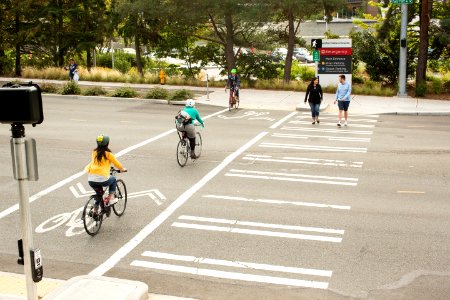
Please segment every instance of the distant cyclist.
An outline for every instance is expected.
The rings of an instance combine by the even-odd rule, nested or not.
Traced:
[[[235,92],[236,98],[239,98],[240,79],[241,78],[237,75],[237,71],[234,67],[231,71],[231,73],[228,77],[227,84],[225,88],[225,92],[229,86],[230,90],[230,97],[233,92]]]
[[[110,206],[118,202],[114,197],[116,189],[116,178],[110,175],[110,166],[113,165],[122,172],[126,172],[126,170],[116,158],[109,148],[109,136],[103,135],[99,135],[96,140],[97,146],[91,153],[91,161],[85,168],[88,174],[88,183],[94,190],[98,188],[109,187],[109,194],[107,199],[104,204],[106,206]]]
[[[186,132],[189,141],[191,152],[191,158],[196,159],[197,157],[194,151],[195,150],[196,134],[194,123],[197,121],[204,127],[204,123],[200,116],[199,112],[195,107],[195,100],[191,99],[186,100],[185,107],[180,111],[179,116],[177,120],[176,126],[178,131],[182,132]]]

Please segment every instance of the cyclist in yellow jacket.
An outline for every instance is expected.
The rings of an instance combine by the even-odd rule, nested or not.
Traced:
[[[109,194],[105,205],[110,206],[118,202],[114,197],[116,189],[116,178],[110,175],[110,166],[113,165],[122,172],[126,172],[126,170],[116,158],[109,148],[109,136],[103,135],[99,135],[96,140],[97,144],[97,148],[93,150],[91,155],[92,157],[91,161],[85,168],[88,174],[88,183],[94,190],[97,188],[109,187]]]

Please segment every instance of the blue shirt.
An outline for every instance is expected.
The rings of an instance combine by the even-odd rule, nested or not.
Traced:
[[[185,107],[183,110],[189,114],[191,118],[191,123],[196,120],[201,124],[203,125],[203,121],[200,116],[199,112],[193,107]]]
[[[349,83],[345,82],[343,83],[339,83],[336,93],[336,100],[339,101],[350,101],[351,87]]]

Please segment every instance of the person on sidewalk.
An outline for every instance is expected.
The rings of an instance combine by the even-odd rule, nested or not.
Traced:
[[[204,128],[204,123],[200,116],[199,112],[195,107],[195,101],[192,99],[188,99],[185,104],[185,108],[180,112],[180,116],[185,116],[182,122],[181,118],[177,118],[176,123],[176,127],[178,131],[182,132],[186,132],[188,138],[191,151],[190,155],[192,160],[197,158],[195,153],[196,137],[195,121],[198,121]]]
[[[342,114],[344,114],[344,118],[345,120],[344,125],[347,126],[348,112],[348,110],[350,102],[351,88],[350,84],[346,82],[346,80],[345,75],[341,74],[340,76],[339,74],[339,82],[336,93],[336,98],[334,102],[334,104],[338,103],[339,110],[338,117],[338,121],[337,126],[341,128],[341,124]]]
[[[77,65],[72,57],[69,62],[69,66],[64,68],[64,69],[69,71],[69,80],[73,80],[78,81],[79,77],[77,71],[78,73],[78,63]]]
[[[312,119],[312,124],[318,123],[319,124],[320,122],[319,117],[320,105],[322,101],[323,97],[323,93],[320,85],[318,77],[314,77],[314,78],[310,83],[307,88],[304,101],[305,105],[308,100],[311,109]]]
[[[116,158],[109,148],[109,136],[103,135],[99,135],[96,140],[97,146],[91,153],[91,161],[85,168],[88,174],[88,183],[94,190],[108,186],[109,188],[109,194],[107,200],[104,202],[105,206],[110,206],[118,202],[114,197],[116,189],[116,178],[110,175],[110,166],[113,165],[122,172],[126,172],[126,170]],[[96,208],[98,209],[97,204],[96,202]]]

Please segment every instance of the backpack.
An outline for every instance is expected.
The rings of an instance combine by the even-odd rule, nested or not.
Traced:
[[[184,110],[180,110],[175,117],[176,123],[180,125],[185,125],[189,123],[190,123],[191,119],[190,115],[185,111]]]

